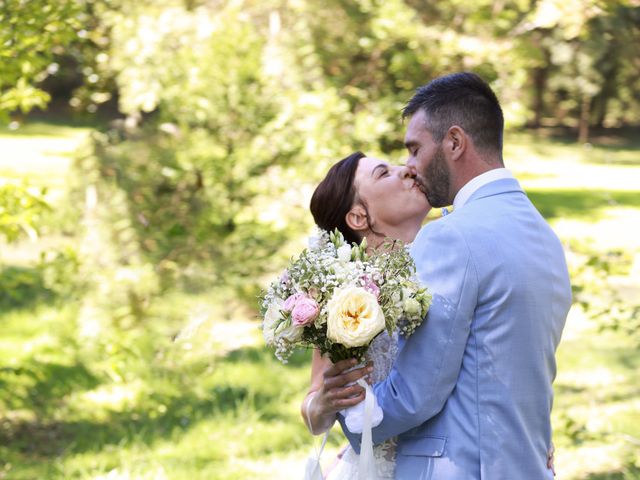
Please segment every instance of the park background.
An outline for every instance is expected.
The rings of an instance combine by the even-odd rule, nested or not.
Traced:
[[[399,163],[403,161],[401,108],[416,87],[443,73],[472,69],[491,83],[502,102],[507,122],[505,161],[564,242],[572,279],[574,302],[559,351],[553,421],[559,479],[640,479],[640,46],[640,1],[636,0],[182,0],[5,0],[0,3],[0,333],[0,479],[300,479],[304,461],[314,443],[298,415],[309,380],[309,354],[302,351],[282,366],[262,344],[256,298],[269,280],[304,244],[313,227],[307,208],[312,189],[332,163],[357,149]],[[335,431],[323,460],[329,462],[344,440]]]

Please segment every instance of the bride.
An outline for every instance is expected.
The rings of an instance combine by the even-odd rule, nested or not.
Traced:
[[[346,241],[359,243],[366,236],[369,251],[374,250],[388,237],[408,243],[413,241],[431,207],[424,193],[415,180],[415,173],[407,166],[393,166],[384,161],[356,152],[335,164],[315,190],[311,200],[310,208],[316,224],[326,231],[340,230]],[[398,334],[388,335],[385,331],[374,340],[367,354],[368,363],[364,367],[354,369],[355,360],[344,360],[334,364],[317,350],[313,351],[310,389],[301,406],[301,414],[311,433],[317,435],[325,432],[331,428],[339,411],[356,405],[365,399],[364,389],[353,382],[366,376],[371,384],[384,380],[389,373],[398,351]],[[358,478],[358,456],[348,444],[341,452],[326,476],[326,480],[354,480]],[[395,437],[382,443],[374,446],[374,455],[379,479],[394,479],[396,447]],[[553,444],[548,456],[548,467],[553,470]]]
[[[390,165],[384,161],[369,157],[360,152],[356,152],[334,165],[316,189],[311,200],[311,211],[317,226],[328,231],[340,230],[346,241],[359,243],[366,236],[369,250],[373,250],[387,238],[399,239],[408,244],[414,239],[431,207],[415,181],[414,176],[408,167]],[[397,332],[390,336],[385,332],[375,339],[366,357],[370,362],[364,367],[349,371],[354,365],[349,359],[333,365],[329,359],[320,355],[319,351],[314,351],[312,363],[311,388],[302,405],[302,415],[310,431],[314,434],[324,433],[333,425],[338,411],[356,405],[364,399],[364,389],[358,385],[346,386],[365,376],[373,383],[381,381],[388,375],[397,351]],[[345,479],[356,479],[358,475],[358,456],[349,445],[343,450],[326,478],[332,480]],[[373,448],[379,479],[393,479],[395,463],[395,441],[391,439]]]

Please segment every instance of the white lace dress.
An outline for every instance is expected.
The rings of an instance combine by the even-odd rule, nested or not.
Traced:
[[[373,361],[374,368],[371,377],[374,383],[384,380],[388,375],[397,355],[398,347],[398,337],[397,332],[390,336],[385,331],[374,340],[367,353],[367,360]],[[327,473],[326,480],[358,480],[358,467],[359,457],[351,447],[347,446],[336,463]],[[380,479],[394,479],[396,447],[396,441],[395,437],[373,447],[378,475]]]

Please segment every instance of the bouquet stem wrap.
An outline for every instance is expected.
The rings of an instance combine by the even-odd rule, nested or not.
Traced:
[[[378,478],[373,451],[372,432],[372,418],[374,407],[374,400],[373,391],[370,385],[362,379],[358,379],[356,383],[365,389],[365,405],[360,453],[359,459],[358,480],[377,480]]]

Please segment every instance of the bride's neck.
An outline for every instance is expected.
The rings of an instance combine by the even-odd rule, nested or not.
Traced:
[[[367,240],[367,253],[372,253],[381,247],[387,239],[398,240],[404,243],[411,243],[415,238],[421,226],[419,223],[415,225],[399,225],[394,227],[388,226],[375,231],[369,230],[365,233]]]

